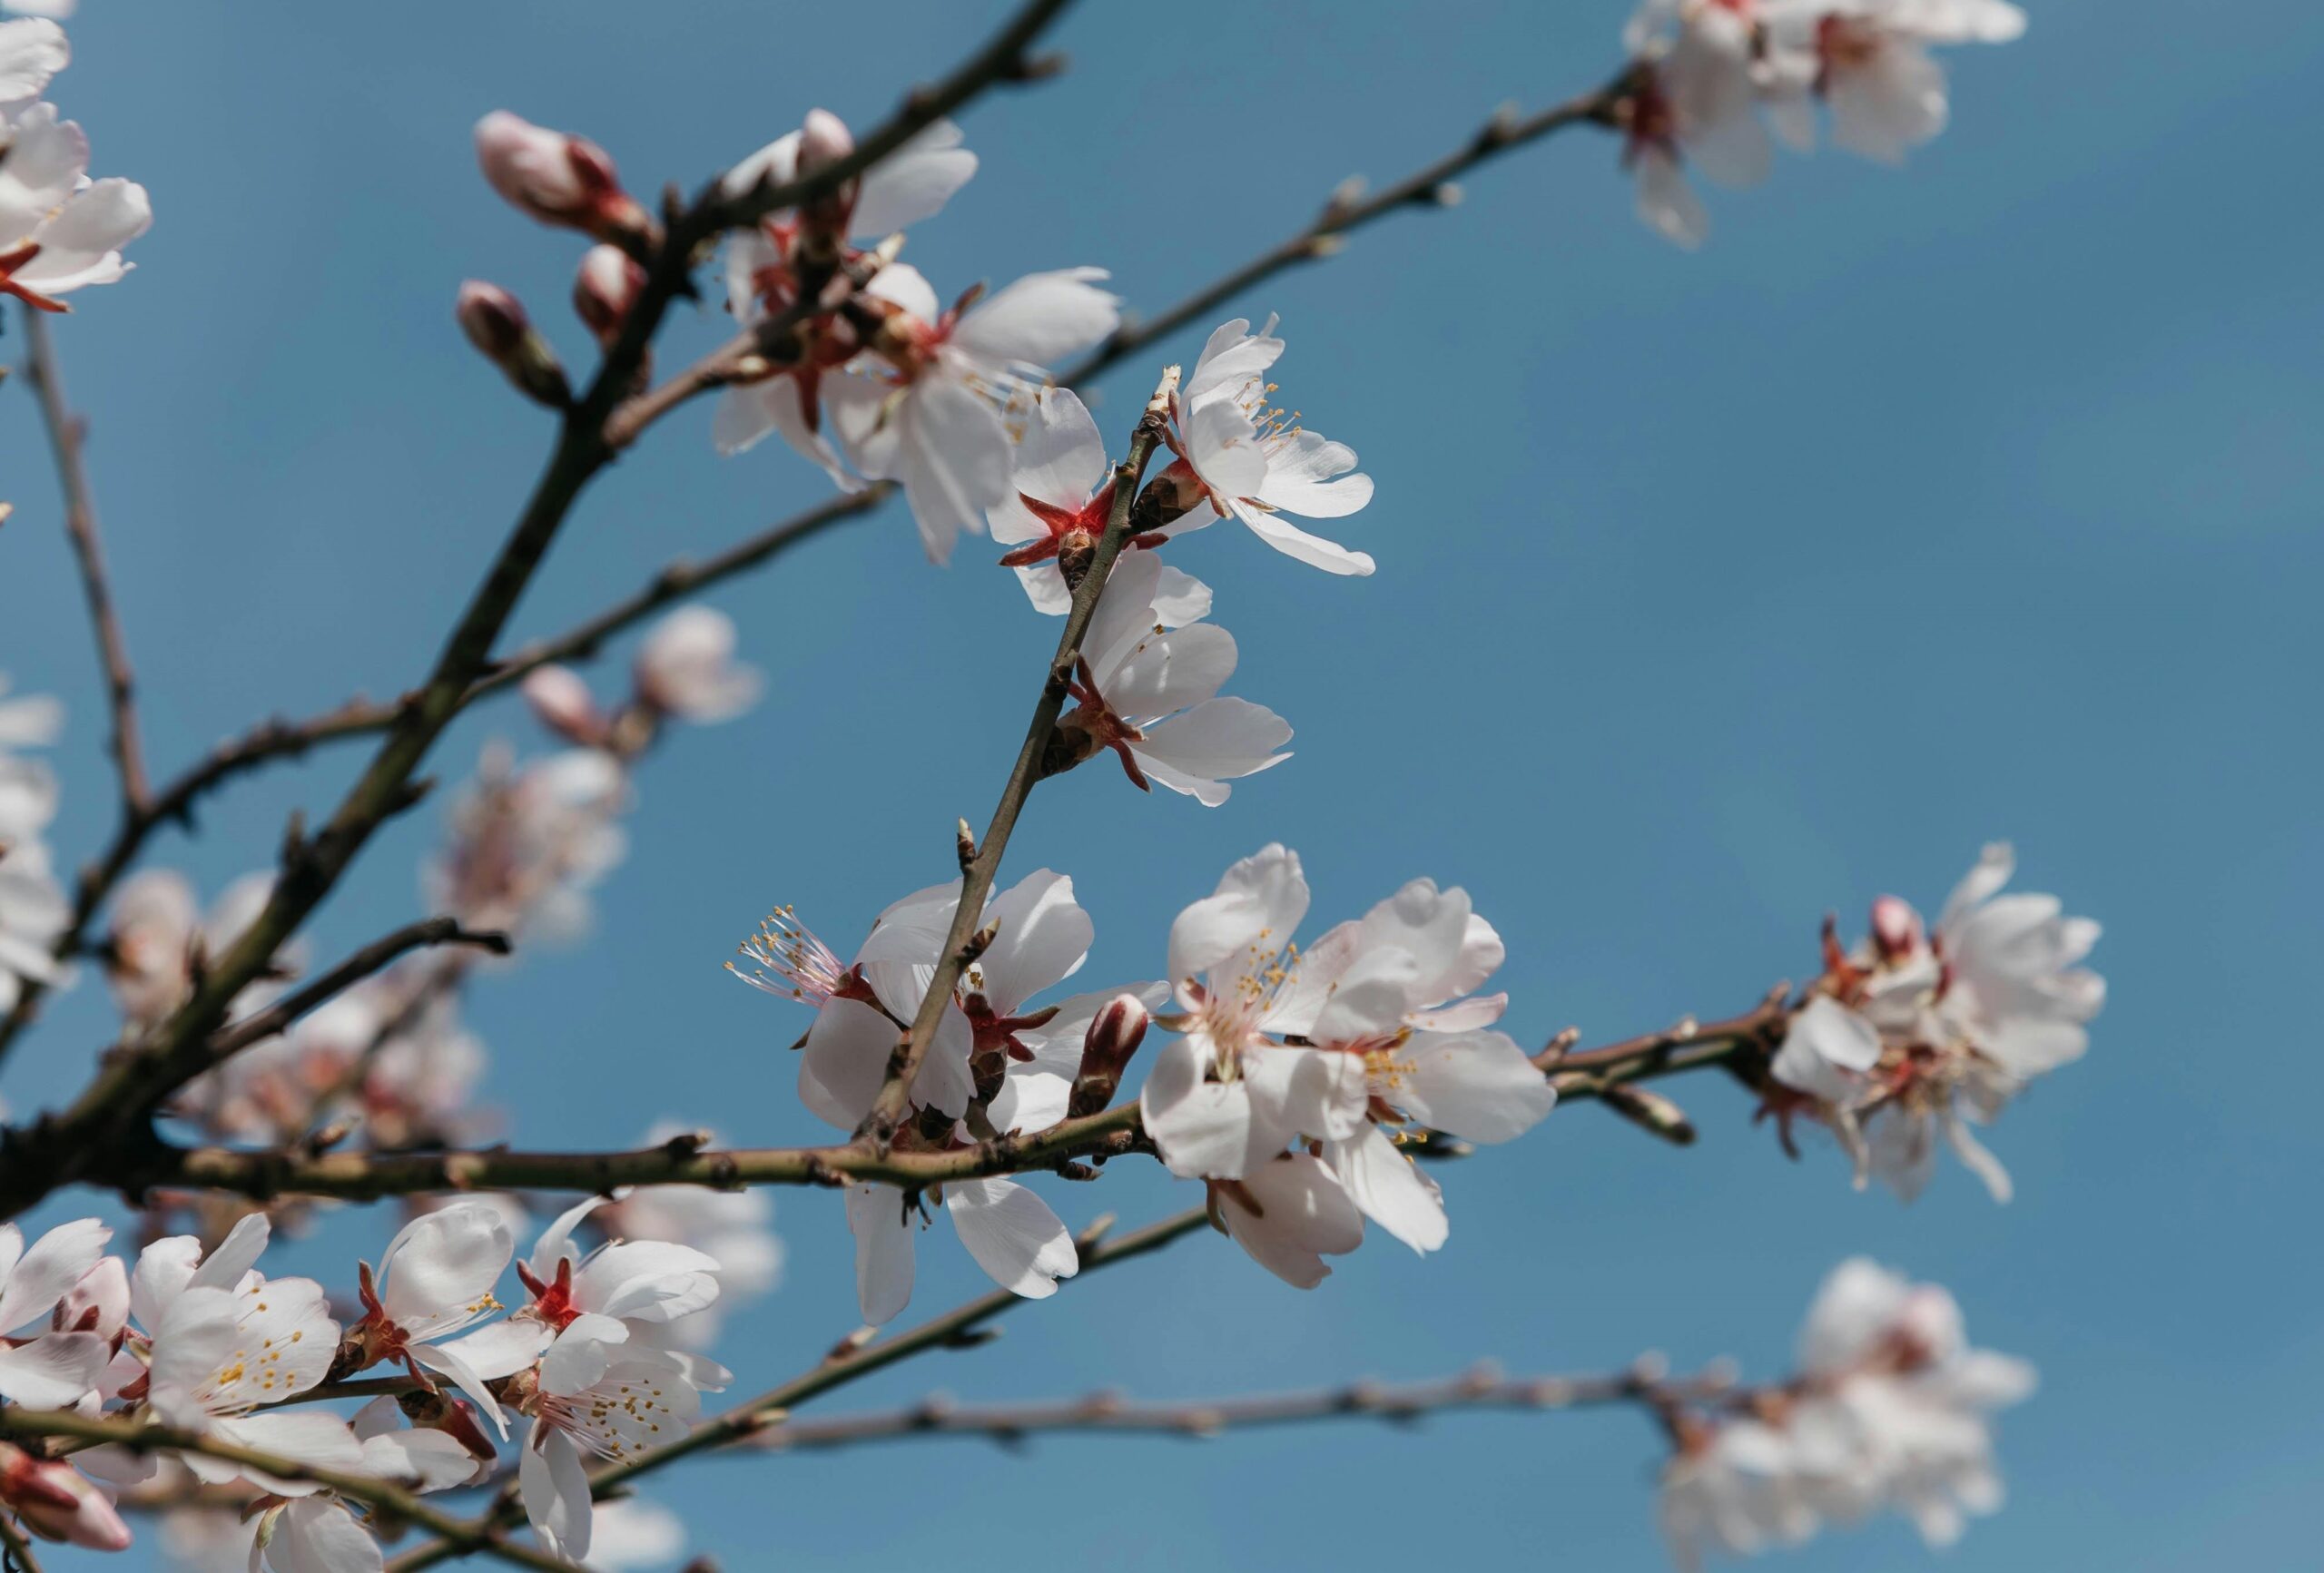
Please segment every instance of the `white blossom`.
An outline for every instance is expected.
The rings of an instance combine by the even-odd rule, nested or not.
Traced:
[[[87,174],[90,144],[78,123],[62,120],[54,105],[33,100],[69,60],[69,46],[54,20],[33,18],[0,25],[0,295],[14,294],[32,308],[60,312],[70,309],[60,298],[85,286],[115,282],[130,270],[120,251],[151,224],[151,207],[143,187],[116,177],[94,182]]]
[[[448,843],[423,870],[422,890],[431,909],[454,914],[471,928],[524,931],[552,939],[571,939],[586,929],[591,918],[587,890],[624,857],[627,841],[616,820],[631,801],[629,774],[617,757],[598,749],[574,748],[517,766],[504,746],[486,750],[476,780],[457,798],[449,813]]]
[[[1930,52],[1931,45],[1967,43],[2005,43],[2023,34],[2025,14],[2006,0],[1762,0],[1770,51],[1778,61],[1788,60],[1790,79],[1807,84],[1829,107],[1834,142],[1849,151],[1882,162],[1899,163],[1912,148],[1930,141],[1943,130],[1950,114],[1945,70]],[[1772,100],[1777,128],[1796,147],[1811,147],[1816,132],[1807,94],[1795,92]]]
[[[22,1230],[14,1223],[0,1224],[0,1397],[36,1409],[69,1407],[95,1386],[112,1353],[109,1338],[93,1331],[43,1331],[20,1342],[12,1336],[34,1322],[48,1321],[55,1308],[97,1264],[113,1231],[94,1218],[66,1223],[49,1230],[27,1249]]]
[[[1216,329],[1174,398],[1172,443],[1177,455],[1170,471],[1194,482],[1205,500],[1165,532],[1175,536],[1232,516],[1278,552],[1334,575],[1371,575],[1374,559],[1296,527],[1284,515],[1334,519],[1359,511],[1372,499],[1370,477],[1353,471],[1357,461],[1353,450],[1302,427],[1298,411],[1286,412],[1272,402],[1278,388],[1265,377],[1285,349],[1272,320],[1255,336],[1246,319],[1236,319]]]
[[[713,608],[695,605],[682,608],[661,620],[642,644],[635,663],[635,681],[639,699],[655,710],[695,723],[715,723],[736,717],[755,703],[764,685],[760,672],[734,659],[737,637],[733,620]]]
[[[1215,808],[1231,794],[1227,782],[1258,772],[1285,760],[1292,728],[1270,709],[1216,692],[1235,671],[1238,648],[1228,631],[1200,620],[1209,612],[1209,587],[1139,550],[1118,560],[1082,643],[1079,675],[1068,690],[1077,705],[1060,721],[1058,741],[1083,756],[1105,748],[1116,752],[1129,780],[1144,791],[1155,782]]]

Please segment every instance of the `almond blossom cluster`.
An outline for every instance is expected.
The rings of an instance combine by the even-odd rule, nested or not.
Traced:
[[[1900,898],[1883,896],[1873,906],[1870,936],[1846,950],[1827,924],[1824,969],[1772,1062],[1769,1109],[1784,1129],[1802,1115],[1831,1130],[1855,1163],[1857,1185],[1876,1175],[1909,1202],[1933,1175],[1939,1145],[1949,1146],[1999,1202],[2011,1198],[2009,1175],[1970,1127],[1989,1123],[2034,1078],[2082,1057],[2088,1046],[2086,1025],[2104,1005],[2102,978],[2081,966],[2101,934],[2094,920],[2064,916],[2057,897],[2003,891],[2016,866],[2011,847],[1994,842],[1950,896],[1934,927]]]
[[[522,1502],[536,1534],[551,1553],[577,1561],[589,1553],[595,1515],[586,1470],[593,1460],[629,1458],[678,1440],[729,1374],[713,1361],[678,1346],[684,1323],[719,1301],[721,1263],[704,1252],[674,1242],[615,1236],[585,1250],[574,1234],[593,1211],[626,1204],[594,1197],[556,1218],[516,1270],[523,1297],[512,1308],[498,1296],[515,1246],[500,1208],[468,1201],[415,1216],[356,1277],[361,1315],[342,1324],[318,1281],[257,1271],[271,1231],[263,1214],[247,1214],[208,1250],[192,1234],[153,1240],[131,1264],[103,1253],[113,1231],[94,1218],[57,1226],[27,1248],[15,1224],[0,1226],[0,1396],[15,1405],[166,1426],[269,1457],[266,1468],[189,1447],[156,1448],[110,1441],[52,1460],[0,1443],[0,1502],[35,1534],[94,1549],[123,1550],[133,1539],[110,1495],[174,1471],[239,1500],[248,1566],[286,1573],[378,1573],[383,1558],[364,1509],[307,1472],[322,1471],[429,1493],[491,1480],[515,1419],[530,1422],[517,1464]],[[406,1390],[345,1415],[326,1407],[330,1384],[378,1367],[403,1373]]]
[[[150,204],[143,187],[118,177],[94,181],[88,175],[89,143],[79,123],[60,119],[57,109],[40,96],[72,58],[64,29],[45,16],[0,22],[0,296],[13,296],[34,310],[62,313],[71,309],[63,297],[84,287],[115,282],[130,270],[120,250],[143,232],[152,221]]]
[[[1636,176],[1638,213],[1646,223],[1681,247],[1698,247],[1708,233],[1709,216],[1684,177],[1689,165],[1720,185],[1748,186],[1767,178],[1776,139],[1802,152],[1814,149],[1820,103],[1837,146],[1892,165],[1942,132],[1949,114],[1947,82],[1933,46],[2013,41],[2024,31],[2025,15],[2007,0],[1646,0],[1626,27],[1625,43],[1640,64],[1622,156]]]
[[[1942,1286],[1914,1283],[1870,1261],[1856,1257],[1836,1268],[1818,1292],[1799,1338],[1799,1374],[1781,1386],[1721,1395],[1718,1403],[1666,1405],[1663,1416],[1676,1449],[1661,1480],[1659,1517],[1676,1561],[1691,1571],[1709,1550],[1738,1556],[1807,1539],[1824,1524],[1854,1524],[1882,1511],[1903,1512],[1933,1547],[1958,1539],[1967,1516],[1990,1513],[1999,1506],[2003,1489],[1994,1463],[1990,1416],[2032,1392],[2034,1372],[2023,1360],[1969,1346],[1959,1306]]]

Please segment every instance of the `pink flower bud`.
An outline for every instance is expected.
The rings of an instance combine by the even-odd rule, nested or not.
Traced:
[[[54,1330],[91,1332],[116,1345],[126,1325],[131,1302],[128,1274],[120,1258],[103,1257],[86,1272],[59,1303],[52,1318]]]
[[[608,726],[585,681],[569,668],[555,664],[539,667],[527,676],[520,686],[523,696],[540,723],[566,741],[587,747],[602,742]]]
[[[826,110],[810,109],[803,124],[795,165],[795,174],[803,179],[850,155],[855,150],[852,136],[844,123]],[[836,247],[847,231],[855,201],[858,182],[852,180],[842,182],[839,188],[803,205],[799,214],[805,229],[836,256]]]
[[[469,280],[463,283],[457,297],[456,318],[471,343],[507,375],[513,385],[537,401],[560,408],[570,402],[570,393],[564,371],[553,350],[532,327],[522,303],[509,292],[487,281]]]
[[[1093,1018],[1085,1035],[1084,1053],[1071,1095],[1069,1113],[1076,1116],[1097,1112],[1111,1101],[1128,1066],[1140,1046],[1150,1021],[1149,1011],[1137,996],[1124,992],[1108,1002]]]
[[[44,1539],[97,1550],[120,1551],[131,1546],[132,1535],[107,1497],[69,1464],[61,1460],[41,1460],[9,1444],[0,1444],[0,1502],[15,1511],[27,1528]]]
[[[616,246],[600,243],[585,253],[576,273],[572,301],[576,313],[602,346],[612,345],[646,280],[645,270]]]
[[[506,201],[545,224],[577,229],[604,240],[648,235],[653,227],[643,208],[622,189],[612,159],[600,148],[586,139],[537,126],[507,111],[494,111],[477,123],[475,140],[479,164],[487,182]]]
[[[1922,930],[1920,916],[1909,903],[1894,896],[1884,895],[1875,900],[1871,912],[1871,932],[1876,949],[1884,960],[1895,961],[1912,955],[1921,945]]]

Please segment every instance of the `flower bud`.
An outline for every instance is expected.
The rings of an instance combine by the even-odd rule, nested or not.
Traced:
[[[645,237],[654,228],[644,209],[621,188],[614,162],[602,148],[586,139],[537,126],[507,111],[495,111],[479,120],[474,131],[479,166],[491,187],[511,204],[543,223],[580,230],[601,240]]]
[[[810,109],[803,124],[795,165],[795,176],[803,179],[853,153],[855,144],[846,123],[826,110]],[[799,214],[809,238],[836,258],[836,244],[847,231],[854,203],[857,183],[847,180],[836,189],[803,205]]]
[[[485,281],[473,280],[463,282],[457,300],[456,317],[471,343],[505,373],[515,387],[539,403],[560,408],[570,403],[570,391],[562,368],[551,348],[532,327],[521,303],[507,290]]]
[[[132,1535],[107,1497],[66,1461],[37,1460],[14,1445],[0,1443],[0,1501],[19,1517],[25,1526],[43,1538],[96,1550],[119,1551],[130,1547]]]
[[[1123,993],[1112,999],[1093,1018],[1086,1033],[1083,1056],[1071,1093],[1068,1114],[1078,1116],[1097,1112],[1111,1101],[1128,1066],[1142,1042],[1150,1020],[1149,1011],[1137,995]]]
[[[568,667],[554,664],[539,667],[524,678],[520,691],[538,722],[567,742],[585,746],[596,746],[603,739],[607,724],[585,681]]]
[[[131,1303],[127,1272],[122,1260],[107,1255],[87,1270],[57,1305],[51,1320],[54,1330],[92,1332],[116,1347],[125,1328]]]
[[[585,253],[576,273],[572,300],[576,312],[602,346],[611,347],[647,278],[644,269],[616,246],[600,243]]]
[[[1871,932],[1876,949],[1884,960],[1895,961],[1913,954],[1921,945],[1922,930],[1920,916],[1909,903],[1896,896],[1883,895],[1874,901],[1871,911]]]

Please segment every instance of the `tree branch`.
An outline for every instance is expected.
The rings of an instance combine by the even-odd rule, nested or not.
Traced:
[[[962,971],[983,947],[971,943],[981,929],[984,907],[1017,818],[1041,772],[1044,754],[1081,653],[1079,649],[1116,561],[1127,539],[1145,469],[1160,437],[1180,373],[1176,366],[1168,368],[1144,411],[1124,462],[1114,471],[1110,514],[1085,576],[1078,585],[1019,754],[973,858],[964,869],[960,896],[936,967],[910,1028],[891,1057],[885,1082],[857,1134],[883,1153],[908,1115],[911,1086]]]
[[[908,1409],[774,1427],[753,1440],[752,1447],[771,1451],[826,1450],[870,1442],[933,1437],[974,1438],[1012,1446],[1037,1433],[1161,1434],[1206,1440],[1228,1431],[1344,1419],[1368,1419],[1406,1425],[1434,1412],[1499,1409],[1550,1411],[1634,1402],[1653,1408],[1678,1393],[1702,1391],[1712,1378],[1673,1381],[1659,1376],[1657,1362],[1644,1357],[1628,1371],[1605,1374],[1504,1379],[1489,1364],[1448,1379],[1393,1385],[1365,1381],[1311,1391],[1166,1404],[1135,1404],[1113,1391],[1043,1403],[960,1407],[934,1396]]]
[[[931,1349],[964,1346],[981,1324],[1032,1302],[1004,1289],[993,1291],[908,1331],[861,1348],[843,1344],[812,1369],[706,1421],[678,1440],[597,1470],[590,1477],[594,1493],[600,1499],[633,1480],[704,1450],[742,1441],[766,1432],[798,1405]],[[1077,1238],[1080,1266],[1075,1280],[1157,1251],[1207,1224],[1207,1210],[1198,1206],[1110,1241],[1105,1239],[1108,1220],[1100,1220]],[[459,1548],[447,1539],[398,1557],[388,1564],[389,1573],[417,1573],[459,1553]],[[473,1536],[515,1522],[522,1513],[512,1490],[505,1489],[492,1508],[465,1528]]]
[[[267,1008],[214,1035],[209,1043],[210,1065],[214,1067],[248,1047],[279,1032],[412,949],[440,945],[470,946],[501,957],[510,953],[510,941],[504,932],[468,930],[454,917],[441,916],[413,922],[359,949],[327,973]]]

